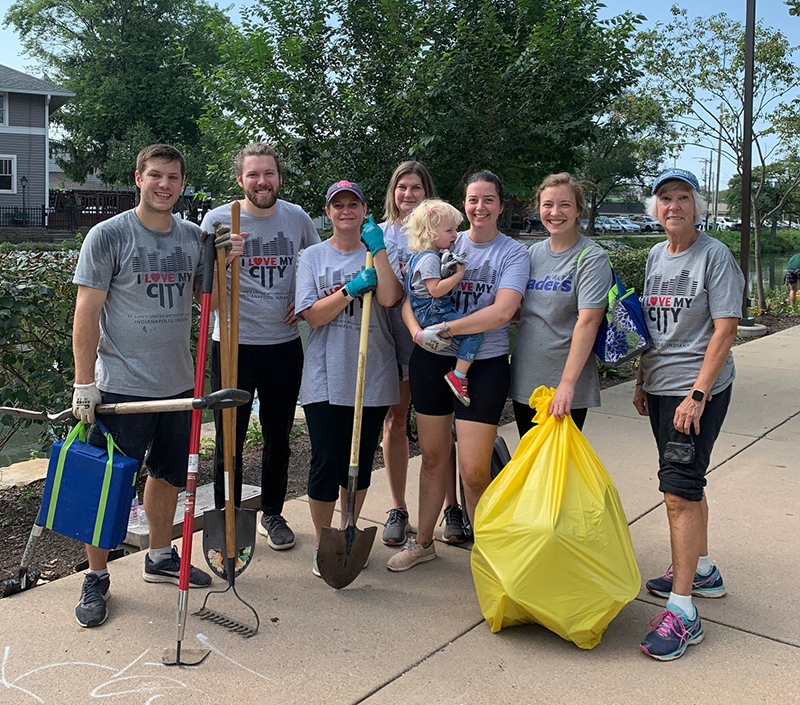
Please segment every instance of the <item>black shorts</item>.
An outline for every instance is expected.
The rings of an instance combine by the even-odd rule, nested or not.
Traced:
[[[663,396],[647,394],[650,424],[659,450],[659,491],[676,495],[690,501],[702,501],[706,482],[705,475],[709,465],[711,453],[724,421],[731,398],[732,389],[732,384],[707,402],[700,420],[700,433],[688,435],[676,431],[673,425],[675,410],[685,398],[681,396]]]
[[[528,405],[512,400],[513,409],[518,432],[521,438],[536,425],[533,420],[536,411]],[[570,414],[578,429],[582,431],[587,416],[588,408],[576,409],[572,408]]]
[[[102,421],[123,453],[147,465],[149,476],[165,480],[172,486],[180,488],[185,487],[188,463],[192,411],[113,415],[102,415]],[[153,401],[148,398],[102,392],[102,403],[112,404],[133,401]],[[106,440],[96,425],[92,425],[87,438],[88,443],[106,448]],[[168,399],[190,398],[194,397],[194,390],[190,389]]]
[[[350,407],[330,405],[327,401],[303,405],[312,448],[308,485],[308,498],[323,502],[334,502],[339,498],[339,487],[347,487],[353,426],[354,408]],[[369,488],[373,462],[384,420],[389,406],[376,407],[364,407],[359,450],[358,489],[363,490]]]
[[[433,416],[445,416],[455,413],[456,419],[495,425],[499,423],[510,385],[510,367],[507,354],[473,362],[467,375],[471,404],[467,407],[457,400],[444,378],[446,374],[455,368],[457,357],[434,354],[418,346],[412,352],[409,368],[410,388],[413,406],[418,413]]]
[[[797,284],[800,279],[800,270],[796,269],[787,269],[785,276],[785,281],[788,285]]]

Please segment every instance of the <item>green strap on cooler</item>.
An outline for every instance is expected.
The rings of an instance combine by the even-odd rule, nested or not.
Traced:
[[[103,427],[102,429],[107,441],[108,460],[106,464],[92,541],[92,545],[98,545],[100,538],[105,516],[113,468],[113,457],[115,449],[121,453],[112,436]],[[47,517],[46,528],[52,530],[67,451],[77,437],[82,441],[86,441],[86,426],[82,423],[78,423],[69,434],[60,451]]]

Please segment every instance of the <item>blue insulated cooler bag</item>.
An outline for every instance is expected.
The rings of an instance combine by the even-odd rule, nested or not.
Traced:
[[[97,419],[96,425],[106,438],[108,447],[104,448],[86,443],[86,426],[80,422],[73,428],[66,440],[53,444],[43,495],[42,503],[36,523],[58,533],[97,547],[110,550],[118,546],[125,538],[139,462],[122,454],[105,426]]]

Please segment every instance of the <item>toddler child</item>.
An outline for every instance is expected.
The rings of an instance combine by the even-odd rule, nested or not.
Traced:
[[[418,322],[423,328],[440,323],[445,323],[461,317],[455,312],[451,293],[464,276],[466,261],[464,257],[450,251],[458,233],[457,229],[464,216],[454,207],[439,199],[428,199],[419,204],[410,215],[406,228],[410,250],[414,252],[408,263],[406,273],[406,285],[409,302]],[[465,405],[470,405],[467,381],[467,373],[483,340],[483,333],[466,336],[454,336],[454,340],[459,341],[456,366],[444,378],[457,398]]]

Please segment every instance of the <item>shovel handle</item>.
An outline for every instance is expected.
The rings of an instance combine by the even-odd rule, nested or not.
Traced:
[[[358,473],[360,443],[363,412],[363,404],[367,357],[370,316],[371,312],[372,292],[368,292],[363,295],[357,371],[353,423],[353,432],[351,442],[350,464],[348,470],[347,509],[347,526],[355,526],[355,507]],[[373,266],[373,254],[368,250],[365,267],[369,268]]]

